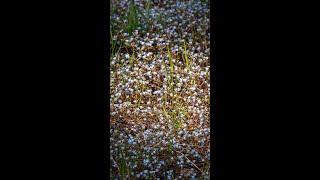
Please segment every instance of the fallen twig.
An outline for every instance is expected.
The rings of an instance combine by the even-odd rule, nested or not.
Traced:
[[[178,152],[182,155],[189,161],[190,161],[191,164],[198,170],[202,173],[204,172],[197,166],[186,156],[182,153],[178,151],[176,152]]]

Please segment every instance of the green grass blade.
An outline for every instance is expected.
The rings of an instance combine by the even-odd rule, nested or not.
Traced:
[[[170,47],[168,47],[168,52],[170,67],[170,88],[172,89],[173,88],[173,84],[174,70],[174,64],[172,58],[171,52],[170,51]]]
[[[188,56],[187,55],[186,44],[184,40],[184,57],[186,65],[188,69],[190,68],[189,63]]]
[[[172,59],[172,58],[170,50],[170,48],[168,48],[168,54],[169,56],[170,68],[172,74],[174,70]]]

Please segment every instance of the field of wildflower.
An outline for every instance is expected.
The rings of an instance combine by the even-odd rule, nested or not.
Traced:
[[[172,0],[168,1],[158,0],[111,0],[110,5],[110,70],[111,74],[110,95],[110,105],[111,109],[110,120],[110,179],[210,179],[210,75],[210,61],[209,0]]]

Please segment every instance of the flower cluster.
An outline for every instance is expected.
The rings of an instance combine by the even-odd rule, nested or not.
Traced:
[[[111,110],[110,117],[110,136],[111,179],[125,178],[136,179],[145,179],[149,178],[158,179],[209,179],[210,163],[210,75],[210,66],[209,59],[210,55],[209,12],[208,1],[196,1],[192,0],[170,1],[135,0],[133,5],[131,1],[121,0],[111,0],[111,49],[110,68],[111,72],[110,89],[110,104]],[[136,17],[138,24],[134,30],[130,32],[131,24]],[[129,13],[133,6],[140,10],[135,13]]]

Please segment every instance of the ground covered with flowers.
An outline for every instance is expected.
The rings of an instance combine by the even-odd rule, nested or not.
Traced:
[[[110,53],[111,68],[110,101],[111,110],[110,121],[110,156],[111,162],[110,179],[209,179],[210,165],[210,99],[210,68],[209,59],[210,55],[209,10],[208,1],[186,0],[182,1],[120,0],[111,0]]]

